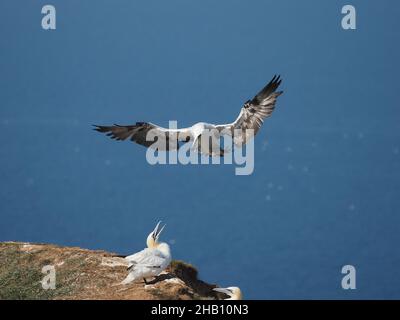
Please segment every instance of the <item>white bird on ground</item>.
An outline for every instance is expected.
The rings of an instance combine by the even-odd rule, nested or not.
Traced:
[[[223,300],[242,300],[243,298],[242,293],[239,287],[229,287],[227,288],[215,288],[212,290],[223,293],[229,296],[229,298]]]
[[[165,226],[165,224],[161,229],[160,226],[161,220],[147,238],[147,248],[135,254],[125,257],[128,262],[128,268],[129,274],[122,282],[122,284],[127,284],[138,279],[143,279],[146,285],[147,283],[146,278],[158,276],[163,271],[167,268],[171,261],[171,255],[169,245],[163,242],[159,243],[158,240],[161,233]]]
[[[277,98],[283,91],[276,91],[281,82],[280,76],[274,76],[272,80],[252,99],[244,103],[239,115],[235,121],[231,123],[219,125],[201,122],[197,123],[192,126],[187,128],[175,129],[164,128],[149,122],[136,122],[136,124],[131,125],[95,126],[95,130],[100,132],[105,133],[113,139],[120,140],[124,140],[128,139],[142,145],[155,149],[167,151],[179,149],[180,145],[179,142],[192,142],[191,148],[204,154],[214,156],[224,156],[224,150],[220,148],[220,144],[215,143],[216,140],[225,135],[232,136],[234,144],[240,147],[243,145],[256,134],[262,125],[265,118],[269,117],[273,112]],[[215,139],[213,139],[211,144],[201,146],[201,136],[204,135],[207,129]],[[148,134],[151,130],[152,139],[148,139]]]

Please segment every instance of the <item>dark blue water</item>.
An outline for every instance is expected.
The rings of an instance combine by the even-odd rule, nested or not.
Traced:
[[[127,254],[143,248],[148,233],[160,218],[167,223],[163,239],[171,243],[173,255],[197,266],[203,279],[225,286],[234,285],[241,287],[246,298],[268,299],[285,298],[400,298],[399,206],[400,190],[399,29],[400,4],[394,1],[351,1],[357,10],[357,31],[345,31],[340,27],[342,1],[195,1],[53,1],[57,11],[57,30],[44,32],[40,26],[42,1],[0,1],[0,219],[0,241],[10,240],[52,243],[107,250]],[[198,121],[227,122],[236,118],[242,103],[253,96],[276,73],[282,74],[284,95],[280,96],[276,110],[256,137],[255,170],[251,176],[234,176],[234,166],[149,166],[146,161],[144,148],[128,143],[116,143],[91,130],[91,124],[128,123],[147,120],[167,126],[169,120],[178,120],[179,125],[186,126]],[[341,289],[341,267],[348,263],[357,268],[357,290]]]

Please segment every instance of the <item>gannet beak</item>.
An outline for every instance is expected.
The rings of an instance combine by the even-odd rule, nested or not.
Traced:
[[[161,222],[162,221],[159,221],[153,231],[152,234],[153,239],[156,240],[157,238],[157,234],[159,227],[159,226]]]
[[[157,236],[157,241],[161,233],[166,225],[165,225],[158,231]]]
[[[158,230],[161,223],[161,221],[159,221],[153,231],[154,234],[156,234]]]
[[[159,221],[156,226],[153,232],[153,237],[155,241],[158,240],[159,237],[161,233],[166,225],[164,225],[164,226],[160,228],[161,221]]]
[[[226,294],[226,295],[231,296],[232,294],[231,290],[230,290],[226,288],[213,288],[214,291]]]

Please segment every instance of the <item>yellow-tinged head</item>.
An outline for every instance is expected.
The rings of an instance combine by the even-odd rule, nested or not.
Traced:
[[[164,224],[164,226],[160,228],[161,221],[159,221],[156,226],[154,230],[148,235],[146,243],[148,248],[156,248],[158,245],[158,240],[161,233],[165,226]]]
[[[215,288],[212,290],[223,293],[229,296],[230,297],[224,300],[242,300],[243,298],[242,292],[241,291],[239,287],[230,287],[226,288]]]

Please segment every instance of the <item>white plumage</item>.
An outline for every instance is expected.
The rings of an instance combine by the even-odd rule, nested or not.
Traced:
[[[124,258],[128,261],[128,267],[129,273],[127,277],[123,280],[122,284],[126,284],[142,278],[146,283],[146,278],[158,276],[163,271],[167,268],[171,261],[171,255],[169,245],[166,243],[159,243],[158,239],[165,225],[160,229],[160,221],[153,231],[147,236],[147,248],[141,251]]]

